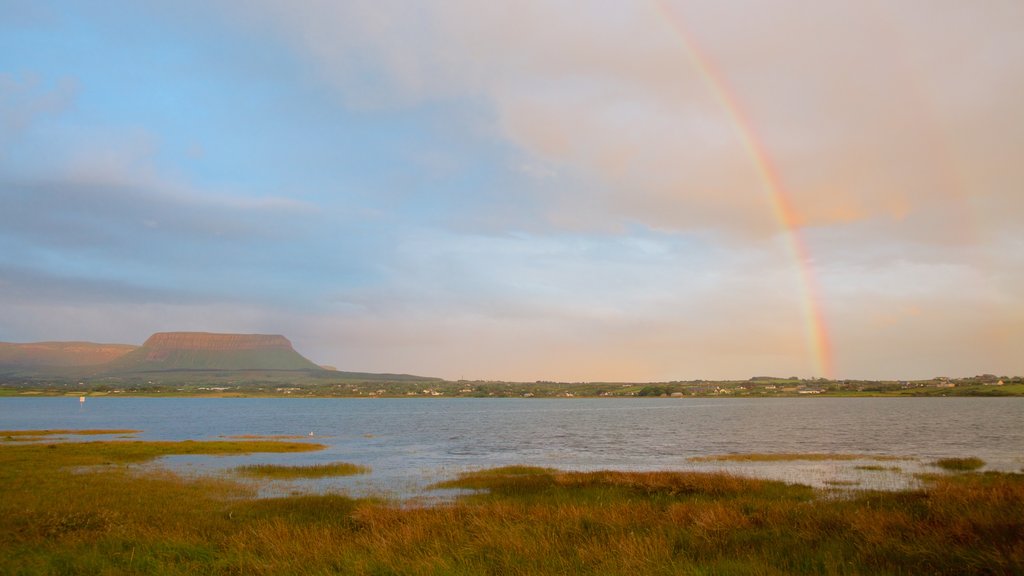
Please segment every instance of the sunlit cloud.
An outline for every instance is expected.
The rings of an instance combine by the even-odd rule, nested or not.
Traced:
[[[710,225],[747,231],[774,227],[751,165],[726,114],[692,64],[672,18],[682,20],[728,84],[778,164],[804,225],[841,223],[879,216],[904,218],[910,211],[940,203],[962,212],[967,197],[989,193],[970,180],[994,169],[1007,180],[1021,175],[998,157],[961,153],[961,131],[1008,119],[1023,76],[1012,55],[1024,49],[1013,28],[1020,11],[1004,2],[1001,19],[976,9],[966,17],[955,4],[851,5],[807,5],[782,2],[719,6],[709,3],[669,1],[670,11],[659,10],[656,2],[583,8],[576,2],[521,2],[500,6],[448,0],[410,8],[402,2],[313,3],[270,12],[297,44],[319,62],[323,75],[345,95],[398,107],[452,98],[484,99],[493,108],[496,128],[529,158],[592,174],[604,185],[596,196],[607,208],[600,220],[630,218],[679,229]],[[985,147],[1011,149],[1023,134],[1019,121],[987,134]],[[571,187],[562,191],[578,201],[593,201],[594,189]],[[980,36],[999,38],[999,42],[973,43]],[[909,21],[924,9],[928,20]]]
[[[283,331],[312,359],[347,369],[479,378],[606,380],[820,375],[807,328],[809,299],[815,301],[840,377],[913,377],[1024,370],[1024,237],[1021,231],[1024,119],[1017,110],[1024,95],[1024,8],[1017,2],[804,3],[786,0],[731,3],[673,0],[630,3],[527,0],[513,3],[376,1],[234,2],[139,5],[110,0],[102,13],[44,3],[0,21],[0,339],[89,339],[140,341],[152,330]]]

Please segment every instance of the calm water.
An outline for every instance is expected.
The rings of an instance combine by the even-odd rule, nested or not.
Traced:
[[[214,399],[90,397],[83,406],[76,398],[0,398],[0,429],[89,428],[126,428],[143,430],[139,439],[211,439],[234,435],[316,435],[315,441],[329,445],[326,450],[310,453],[219,458],[203,457],[171,457],[162,464],[203,473],[258,461],[297,464],[344,461],[372,466],[372,475],[289,485],[287,489],[340,489],[359,494],[380,491],[399,496],[414,496],[429,484],[467,470],[513,464],[523,464],[582,470],[701,470],[718,469],[821,486],[854,482],[857,487],[900,487],[913,483],[912,473],[928,469],[927,463],[939,457],[978,456],[986,461],[988,470],[1018,471],[1024,468],[1024,398],[862,399],[562,399]],[[873,463],[900,470],[866,472],[855,468],[872,462],[734,463],[699,464],[688,460],[695,456],[752,452],[811,452],[854,453],[914,457],[912,461]]]

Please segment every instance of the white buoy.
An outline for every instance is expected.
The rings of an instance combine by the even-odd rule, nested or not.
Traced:
[[[84,403],[85,402],[85,398],[84,396],[80,396],[79,401],[80,399],[80,403]]]

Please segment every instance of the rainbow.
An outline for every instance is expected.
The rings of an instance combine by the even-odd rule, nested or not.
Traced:
[[[694,67],[705,81],[712,94],[728,115],[743,146],[753,162],[764,190],[769,194],[775,217],[783,229],[787,245],[799,271],[802,307],[809,352],[815,360],[815,367],[819,375],[829,378],[833,377],[833,355],[812,258],[802,235],[799,218],[792,201],[784,186],[778,169],[773,162],[764,144],[759,138],[753,123],[745,113],[733,91],[729,87],[724,77],[715,67],[710,59],[703,54],[683,24],[681,19],[664,0],[655,0],[658,11],[677,34],[686,53]]]

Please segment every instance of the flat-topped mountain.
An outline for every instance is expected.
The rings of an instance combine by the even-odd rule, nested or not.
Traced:
[[[278,349],[293,350],[291,342],[285,337],[281,335],[243,334],[196,332],[163,332],[152,334],[142,346],[154,350],[192,350],[225,351],[268,349]]]
[[[229,382],[318,382],[324,379],[349,379],[386,382],[431,381],[437,379],[403,374],[348,372],[318,366],[298,353],[286,337],[274,334],[246,334],[195,332],[162,332],[151,335],[142,346],[77,342],[0,343],[0,383],[23,383],[35,379],[72,382],[108,378],[118,382],[142,382],[179,381],[197,378],[212,382],[219,378]]]
[[[138,372],[200,370],[262,370],[285,371],[323,371],[320,367],[296,352],[288,339],[281,335],[247,334],[228,334],[201,332],[166,332],[153,334],[142,346],[116,359],[106,367],[108,372]]]
[[[87,342],[36,342],[34,343],[0,343],[0,367],[13,368],[50,368],[80,366],[94,366],[107,363],[135,350],[138,346],[123,344],[106,344]]]

